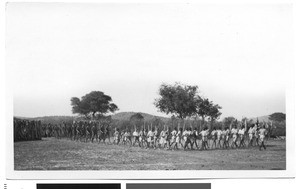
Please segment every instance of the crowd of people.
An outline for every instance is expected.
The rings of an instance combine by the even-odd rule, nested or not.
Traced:
[[[54,137],[58,139],[64,138],[68,138],[71,140],[78,141],[82,141],[86,142],[91,141],[91,142],[98,141],[102,141],[108,138],[110,138],[110,134],[109,123],[102,122],[96,121],[75,121],[72,123],[63,122],[60,124],[52,124],[50,123],[42,125],[42,132],[44,137]]]
[[[148,130],[143,128],[139,132],[136,128],[132,133],[127,130],[120,131],[117,127],[114,133],[114,139],[113,144],[120,144],[134,146],[138,146],[142,148],[151,148],[155,149],[157,148],[162,149],[177,150],[181,149],[186,150],[200,150],[217,149],[240,148],[244,148],[254,146],[259,146],[259,149],[266,149],[265,142],[267,131],[265,125],[253,124],[248,129],[243,125],[239,127],[235,126],[231,128],[227,127],[222,129],[220,128],[214,128],[211,130],[207,127],[206,127],[200,131],[196,128],[189,127],[185,129],[181,127],[164,129],[160,131],[157,127]]]
[[[28,120],[22,119],[14,119],[14,140],[15,142],[20,141],[39,140],[43,139],[42,138],[42,125],[41,121]]]
[[[215,128],[209,129],[207,126],[200,130],[191,127],[179,126],[172,129],[165,126],[161,129],[157,126],[149,128],[148,129],[142,126],[138,130],[135,126],[133,133],[128,129],[121,130],[116,127],[112,133],[110,122],[90,121],[75,121],[71,123],[52,124],[42,125],[40,121],[31,121],[14,119],[14,127],[15,141],[28,140],[39,140],[43,137],[55,137],[59,139],[63,137],[71,140],[85,142],[102,142],[106,144],[123,145],[135,146],[137,147],[151,149],[182,150],[200,150],[217,149],[244,148],[254,146],[259,146],[259,149],[266,149],[265,140],[267,133],[266,124],[253,124],[248,127],[244,124],[231,126],[229,127]]]

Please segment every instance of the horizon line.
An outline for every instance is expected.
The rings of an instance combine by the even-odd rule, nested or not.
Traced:
[[[25,116],[13,115],[13,117],[25,118],[29,118],[34,119],[32,118],[47,117],[77,117],[80,115],[50,115],[36,116],[28,117],[30,116]],[[143,112],[137,111],[139,112],[133,111],[125,111],[121,112],[118,112],[110,115],[115,115],[119,113],[142,113],[147,114],[153,116],[161,117],[166,118],[171,118],[171,116],[168,117],[168,116],[155,115],[150,113]],[[257,118],[267,116],[269,116],[274,113],[282,113],[287,114],[284,112],[274,112],[268,115],[252,116],[253,117],[242,116],[242,118],[246,118],[245,117],[249,119]],[[226,116],[221,119],[223,119],[227,117],[232,117],[236,118],[235,116],[231,115],[230,116]],[[219,118],[218,120],[220,120]]]

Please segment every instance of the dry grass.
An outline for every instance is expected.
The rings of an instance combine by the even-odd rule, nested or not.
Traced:
[[[41,141],[18,142],[14,143],[14,154],[15,170],[257,170],[286,169],[286,146],[285,141],[277,141],[271,140],[267,142],[267,151],[259,151],[257,147],[253,148],[240,149],[220,150],[196,151],[174,151],[154,149],[143,149],[136,147],[109,145],[94,143],[87,143],[71,141],[66,139],[45,138]]]

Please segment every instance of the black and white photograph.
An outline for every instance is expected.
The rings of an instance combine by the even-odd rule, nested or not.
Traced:
[[[53,176],[67,172],[76,173],[80,178],[89,176],[75,171],[88,171],[104,177],[115,171],[126,171],[119,174],[126,178],[132,173],[138,174],[142,171],[161,171],[149,177],[167,174],[187,173],[183,177],[197,177],[197,174],[215,176],[211,171],[227,175],[227,171],[246,171],[245,176],[258,176],[250,171],[258,171],[267,176],[272,174],[282,176],[293,167],[293,161],[289,161],[289,149],[293,151],[292,141],[294,137],[290,96],[293,91],[293,55],[292,4],[222,4],[170,3],[6,3],[6,74],[8,86],[7,107],[9,140],[9,172],[16,174],[36,173],[38,176],[48,172]],[[238,172],[233,172],[238,176],[243,176]]]

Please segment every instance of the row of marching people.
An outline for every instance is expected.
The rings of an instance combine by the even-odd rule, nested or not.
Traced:
[[[71,123],[62,122],[62,124],[51,124],[43,125],[43,129],[44,137],[54,137],[58,139],[64,138],[68,138],[75,141],[82,141],[86,142],[91,141],[89,142],[99,141],[97,142],[104,141],[105,143],[106,139],[108,139],[110,143],[110,126],[108,123],[96,121],[87,121],[81,120],[83,121],[74,121],[70,124]]]
[[[252,125],[248,128],[243,125],[230,127],[209,129],[206,127],[200,131],[196,128],[189,127],[185,129],[177,127],[172,130],[170,128],[160,130],[156,127],[148,130],[144,128],[140,130],[135,129],[132,133],[128,130],[121,130],[117,128],[113,134],[114,139],[112,144],[120,144],[134,146],[138,146],[144,148],[163,149],[176,150],[181,149],[186,150],[188,149],[193,150],[195,149],[200,150],[215,149],[242,148],[254,146],[259,146],[260,149],[266,149],[265,142],[265,136],[267,135],[267,131],[264,125],[260,125],[256,123]],[[24,140],[39,140],[45,136],[60,138],[63,137],[67,137],[72,140],[78,141],[91,142],[95,141],[100,143],[101,141],[111,143],[110,122],[101,121],[74,121],[73,124],[68,124],[64,122],[61,124],[54,124],[42,125],[40,121],[33,121],[14,119],[14,137],[15,141]]]
[[[41,121],[28,120],[22,119],[14,118],[14,142],[21,141],[40,140],[42,139],[42,132],[41,125]]]
[[[200,131],[196,128],[189,127],[185,129],[181,128],[174,128],[172,131],[170,128],[164,129],[159,132],[158,128],[146,129],[141,129],[139,132],[136,128],[132,134],[129,130],[120,131],[117,127],[115,130],[114,135],[114,144],[120,144],[134,146],[138,146],[144,148],[163,149],[176,150],[180,149],[187,150],[187,149],[194,150],[222,149],[235,148],[244,148],[254,146],[259,146],[259,149],[266,149],[265,143],[265,139],[267,132],[265,125],[260,126],[257,124],[252,124],[248,129],[243,126],[239,128],[235,126],[231,128],[231,129],[227,127],[222,129],[220,128],[214,128],[211,130],[206,127]]]

